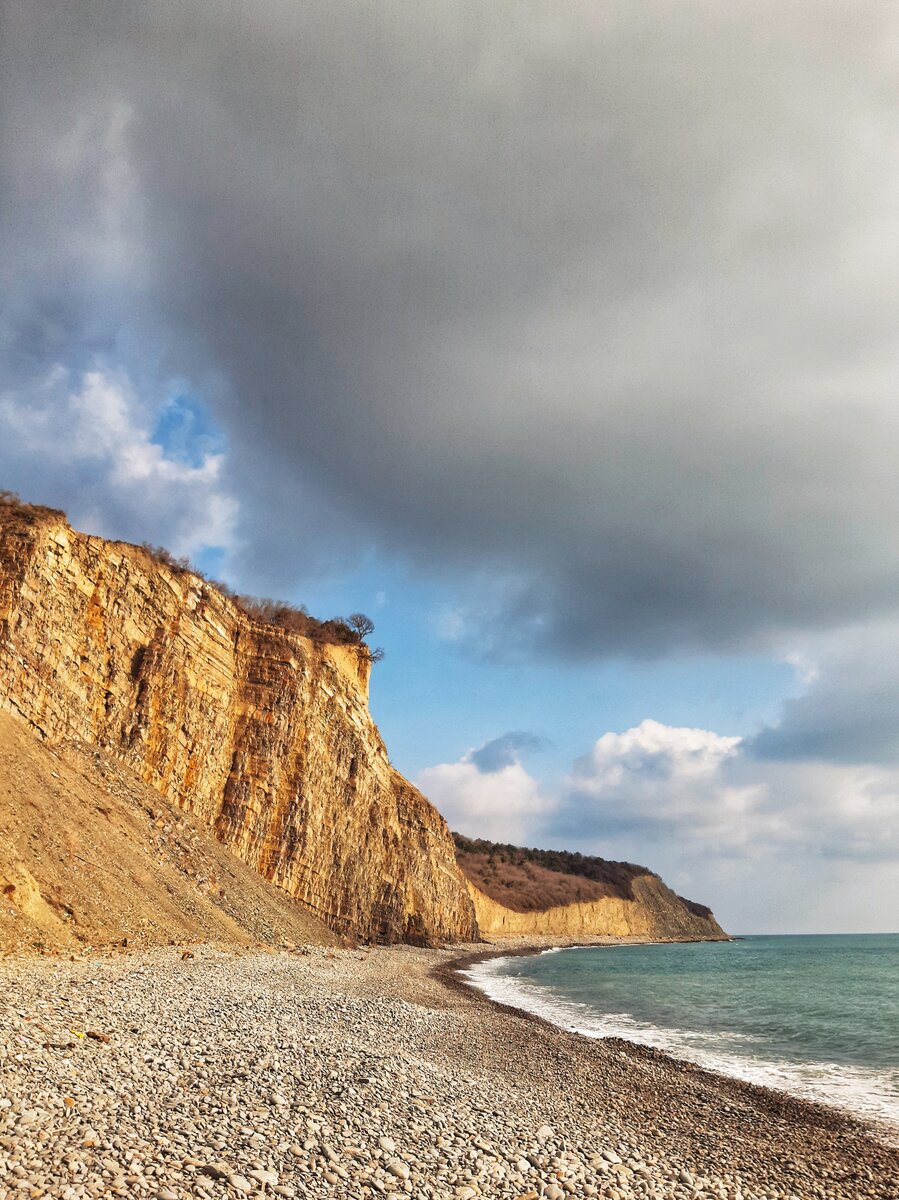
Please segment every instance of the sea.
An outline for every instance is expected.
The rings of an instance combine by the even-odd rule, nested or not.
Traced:
[[[750,936],[729,942],[595,946],[553,950],[534,955],[491,958],[468,969],[469,980],[494,1000],[534,1013],[560,1026],[594,1038],[613,1037],[652,1046],[718,1072],[835,1106],[876,1123],[892,1142],[899,1136],[899,934]]]

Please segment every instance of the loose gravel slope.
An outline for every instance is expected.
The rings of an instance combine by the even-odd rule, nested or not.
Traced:
[[[124,938],[132,946],[204,941],[243,945],[317,943],[330,945],[340,940],[309,910],[263,878],[215,840],[211,831],[189,814],[175,807],[115,760],[90,747],[72,744],[55,746],[39,741],[23,723],[0,711],[0,950],[35,951],[120,944]]]

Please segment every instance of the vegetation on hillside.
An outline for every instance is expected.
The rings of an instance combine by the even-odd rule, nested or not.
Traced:
[[[235,592],[224,582],[209,578],[185,557],[177,558],[163,547],[143,543],[142,548],[156,561],[177,572],[187,572],[202,578],[212,587],[230,599],[245,615],[260,623],[288,630],[321,644],[339,644],[355,646],[369,662],[373,663],[383,660],[384,649],[369,647],[365,639],[374,631],[374,623],[363,613],[354,613],[346,618],[337,616],[323,621],[311,616],[304,605],[295,605],[285,601]]]
[[[40,517],[54,517],[65,518],[65,513],[61,510],[46,506],[26,504],[15,492],[0,488],[0,507],[30,523]]]
[[[682,896],[678,896],[678,899],[687,907],[690,912],[699,917],[708,919],[713,917],[713,910],[709,907],[688,899]]]
[[[453,833],[460,868],[475,886],[493,899],[517,911],[534,911],[567,904],[587,902],[609,896],[633,899],[632,881],[637,877],[653,875],[647,868],[631,863],[608,860],[575,852],[527,848],[470,838]]]

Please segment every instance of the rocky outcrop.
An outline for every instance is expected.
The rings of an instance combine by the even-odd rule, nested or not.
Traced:
[[[657,875],[647,874],[633,879],[631,897],[605,896],[589,901],[529,911],[517,911],[506,907],[479,890],[472,882],[468,883],[481,933],[486,937],[538,936],[583,937],[600,935],[647,938],[654,940],[692,940],[723,939],[727,937],[711,913],[685,901],[668,888]]]
[[[367,708],[369,663],[354,645],[321,644],[287,630],[255,621],[204,579],[160,562],[144,549],[77,533],[54,511],[0,503],[0,704],[51,743],[74,739],[112,755],[176,805],[192,813],[244,862],[314,911],[333,930],[370,940],[432,942],[476,937],[474,911],[444,819],[393,767]]]

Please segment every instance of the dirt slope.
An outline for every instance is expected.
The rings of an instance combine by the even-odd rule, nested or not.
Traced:
[[[115,760],[94,750],[42,744],[24,724],[0,712],[0,950],[61,950],[84,945],[105,946],[127,939],[130,946],[206,940],[235,944],[334,944],[338,939],[316,917],[233,855],[195,818],[170,804]]]
[[[633,879],[652,874],[645,868],[627,863],[612,862],[594,858],[583,860],[592,866],[601,865],[605,870],[595,878],[569,870],[560,870],[558,865],[549,868],[544,861],[552,853],[476,841],[455,835],[458,862],[467,879],[493,900],[516,912],[542,911],[549,908],[592,901],[607,897],[633,899]],[[573,855],[559,855],[555,857],[573,859]]]

